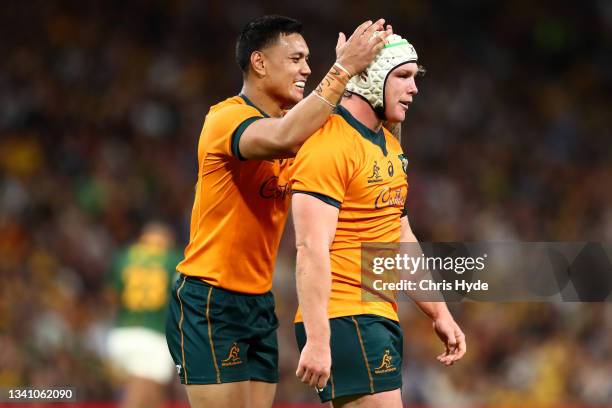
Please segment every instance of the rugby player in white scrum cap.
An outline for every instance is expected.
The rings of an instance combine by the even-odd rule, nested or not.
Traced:
[[[417,242],[410,227],[405,207],[407,192],[407,161],[398,140],[383,126],[383,122],[396,125],[402,122],[418,91],[415,78],[422,70],[417,63],[418,57],[414,47],[406,40],[396,34],[387,38],[385,47],[362,75],[351,78],[347,86],[345,96],[325,125],[302,146],[295,160],[292,181],[293,198],[292,203],[297,249],[297,283],[299,307],[296,317],[296,336],[301,354],[296,374],[301,381],[317,388],[321,402],[331,401],[334,406],[401,407],[401,373],[403,338],[394,299],[382,297],[377,302],[362,301],[361,244],[371,242]],[[436,358],[444,365],[451,365],[464,355],[466,348],[465,337],[444,303],[416,301],[417,305],[432,319],[435,332],[444,344],[445,351]]]

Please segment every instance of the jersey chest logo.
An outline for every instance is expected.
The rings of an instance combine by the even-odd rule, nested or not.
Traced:
[[[403,192],[403,188],[399,188],[391,190],[389,187],[383,187],[378,193],[374,203],[374,208],[377,209],[390,206],[401,207],[405,204],[406,196]]]
[[[370,183],[375,183],[380,182],[383,180],[380,174],[380,166],[378,165],[378,161],[374,161],[374,162],[371,175],[368,178],[367,182]]]
[[[264,199],[285,199],[289,193],[290,195],[291,189],[289,183],[284,184],[280,184],[278,176],[272,176],[268,178],[260,185],[259,192],[260,197]]]
[[[370,174],[367,179],[368,184],[383,182],[383,178],[381,174],[381,168],[376,160],[372,166],[372,170]],[[392,161],[388,159],[386,168],[388,176],[393,177],[395,173],[395,169]],[[408,161],[406,157],[401,153],[398,157],[402,166],[404,172],[407,172]]]

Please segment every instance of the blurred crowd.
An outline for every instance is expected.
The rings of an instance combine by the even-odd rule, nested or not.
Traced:
[[[234,39],[246,21],[263,14],[284,14],[303,20],[313,68],[310,90],[332,63],[338,30],[349,33],[365,19],[383,17],[414,44],[428,73],[418,82],[419,92],[403,126],[403,147],[409,159],[409,216],[417,237],[424,241],[612,241],[612,69],[612,4],[605,0],[570,5],[552,1],[414,1],[390,2],[313,0],[295,3],[238,1],[47,1],[4,2],[0,17],[0,245],[0,387],[70,385],[78,388],[79,398],[100,401],[113,399],[120,388],[106,362],[105,341],[114,314],[104,295],[104,279],[114,252],[135,238],[142,223],[153,217],[167,221],[185,243],[197,172],[196,145],[203,119],[211,103],[238,93],[242,78],[233,58]],[[403,395],[406,402],[431,406],[612,404],[612,309],[609,304],[498,304],[473,303],[450,305],[468,338],[467,360],[449,369],[434,364],[441,347],[426,318],[408,303],[402,313],[406,344]],[[277,261],[275,289],[280,320],[281,379],[276,401],[289,402],[317,401],[316,395],[293,378],[298,356],[291,324],[295,308],[293,235],[289,224]],[[182,389],[175,384],[171,398],[183,399]]]

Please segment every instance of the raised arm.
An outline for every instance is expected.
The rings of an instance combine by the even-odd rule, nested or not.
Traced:
[[[341,32],[336,47],[337,60],[314,92],[295,105],[283,118],[265,118],[251,123],[244,131],[239,141],[239,148],[241,156],[247,159],[267,159],[293,156],[306,139],[324,124],[342,95],[350,77],[363,71],[371,62],[383,47],[386,39],[393,32],[390,25],[381,35],[373,36],[374,32],[384,30],[384,18],[374,23],[367,21],[358,27],[347,41]]]
[[[339,210],[335,207],[327,204],[315,197],[302,193],[295,193],[292,199],[292,206],[296,237],[297,256],[296,275],[297,292],[307,338],[306,344],[301,353],[296,375],[302,382],[318,388],[323,388],[329,379],[331,368],[330,333],[328,314],[328,302],[331,291],[331,271],[329,250],[335,234]]]

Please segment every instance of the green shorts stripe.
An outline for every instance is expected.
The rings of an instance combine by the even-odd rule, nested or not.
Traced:
[[[358,322],[353,315],[351,319],[355,325],[358,338],[362,354],[363,360],[365,364],[367,371],[369,381],[370,389],[371,394],[375,393],[374,387],[374,383],[371,372],[366,353]]]
[[[196,278],[181,276],[174,285],[167,315],[166,326],[166,337],[170,353],[176,365],[180,379],[183,384],[214,384],[253,380],[274,383],[278,382],[278,349],[277,336],[278,320],[274,312],[274,299],[270,292],[259,295],[242,294],[214,287]]]
[[[389,319],[374,315],[356,315],[330,319],[332,364],[330,378],[326,386],[318,395],[323,403],[341,397],[379,393],[401,388],[402,384],[401,371],[403,352],[403,337],[401,329],[398,323]],[[303,323],[297,323],[295,327],[297,344],[301,351],[305,345],[306,341],[305,329]]]
[[[221,383],[220,374],[217,361],[212,334],[212,326],[209,315],[210,313],[210,302],[212,294],[212,285],[208,291],[206,309],[206,317],[208,329],[208,334],[212,355],[212,360],[214,364],[216,375],[216,381],[219,385]]]
[[[183,279],[179,287],[176,291],[176,297],[179,302],[180,306],[180,318],[178,326],[180,332],[181,344],[182,367],[184,368],[185,383],[187,383],[188,377],[185,360],[184,343],[184,336],[182,328],[184,320],[184,316],[182,300],[180,298],[180,293],[184,286],[185,280]]]

